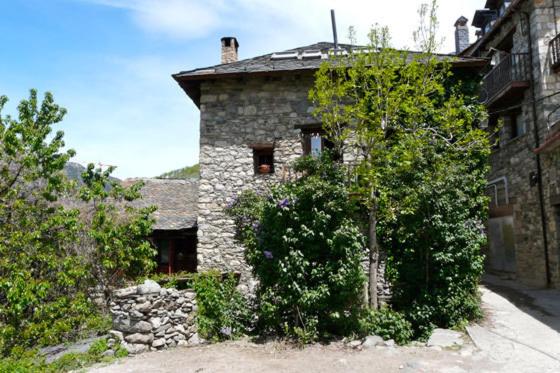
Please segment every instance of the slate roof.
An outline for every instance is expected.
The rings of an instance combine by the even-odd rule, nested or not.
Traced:
[[[158,179],[146,178],[148,179],[128,179],[122,182],[125,185],[131,184],[139,180],[144,181],[144,186],[141,191],[142,198],[133,202],[134,207],[145,207],[154,205],[158,207],[157,211],[154,213],[155,221],[154,230],[177,230],[193,228],[197,225],[198,180]]]
[[[172,75],[198,107],[200,98],[200,82],[205,80],[253,74],[267,74],[317,70],[328,57],[330,51],[334,50],[334,44],[330,42],[321,42],[310,45],[291,49],[281,52],[277,52],[225,64],[221,64],[177,73]],[[485,66],[488,60],[469,57],[459,57],[441,54],[439,58],[454,58],[453,64],[458,67],[467,66]],[[349,50],[353,48],[363,48],[365,47],[346,44],[339,44],[339,48]],[[290,52],[294,52],[290,58],[286,56]]]

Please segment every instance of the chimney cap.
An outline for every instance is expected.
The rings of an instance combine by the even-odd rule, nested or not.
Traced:
[[[468,19],[466,17],[462,16],[458,18],[454,25],[455,27],[462,26],[466,26]]]
[[[230,42],[232,40],[234,41],[235,47],[235,48],[239,48],[239,44],[236,37],[230,36],[226,36],[224,37],[221,38],[222,45],[225,42]]]

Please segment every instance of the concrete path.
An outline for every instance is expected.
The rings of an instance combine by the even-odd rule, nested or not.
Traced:
[[[488,359],[500,366],[500,371],[507,372],[560,372],[560,290],[539,290],[527,288],[512,281],[504,280],[494,276],[487,276],[481,289],[483,305],[487,316],[485,321],[477,325],[469,326],[468,331],[475,344]]]

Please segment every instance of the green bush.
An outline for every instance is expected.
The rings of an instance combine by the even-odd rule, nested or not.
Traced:
[[[258,281],[257,302],[258,329],[264,333],[284,334],[306,342],[333,335],[347,335],[355,329],[357,315],[363,303],[362,297],[365,281],[365,277],[361,264],[365,254],[365,241],[355,217],[357,211],[349,196],[346,184],[344,167],[332,161],[330,155],[324,154],[321,159],[306,157],[294,163],[294,170],[304,176],[296,180],[274,186],[267,197],[248,191],[239,196],[228,210],[235,222],[237,230],[237,238],[246,248],[246,257]]]
[[[129,202],[139,197],[140,184],[125,188],[109,177],[113,167],[103,171],[90,164],[82,176],[84,184],[79,187],[64,176],[64,168],[68,160],[76,153],[72,150],[64,151],[63,132],[52,133],[53,126],[62,120],[66,111],[54,103],[53,96],[47,93],[40,104],[36,91],[32,90],[29,99],[20,101],[17,118],[2,115],[1,111],[8,98],[0,95],[0,233],[0,331],[0,356],[20,358],[26,349],[70,341],[86,335],[90,326],[96,331],[101,325],[99,311],[88,296],[93,288],[100,287],[108,294],[111,287],[122,283],[124,279],[140,275],[154,267],[154,250],[144,238],[151,232],[153,208],[133,209]]]
[[[403,314],[392,310],[387,307],[383,307],[378,310],[366,310],[360,321],[360,333],[364,336],[373,335],[377,335],[383,338],[384,340],[393,339],[397,344],[402,345],[406,344],[411,341],[413,334],[412,325]]]
[[[194,289],[196,293],[196,301],[198,309],[196,316],[196,321],[198,332],[203,338],[215,341],[234,339],[246,334],[250,319],[250,315],[245,298],[237,289],[237,280],[233,274],[229,274],[223,277],[219,271],[210,271],[198,274],[194,278]]]

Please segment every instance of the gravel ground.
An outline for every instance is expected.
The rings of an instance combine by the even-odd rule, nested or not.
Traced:
[[[444,372],[454,373],[494,371],[496,367],[480,355],[473,354],[473,345],[467,345],[458,351],[440,350],[422,347],[377,347],[360,350],[354,350],[337,343],[325,346],[315,345],[300,349],[279,343],[254,344],[247,341],[239,341],[198,347],[187,347],[159,352],[148,353],[126,359],[109,366],[93,368],[90,373],[158,372],[229,372],[233,373],[266,372],[320,372],[324,373],[337,372]],[[487,370],[490,366],[494,369]]]

